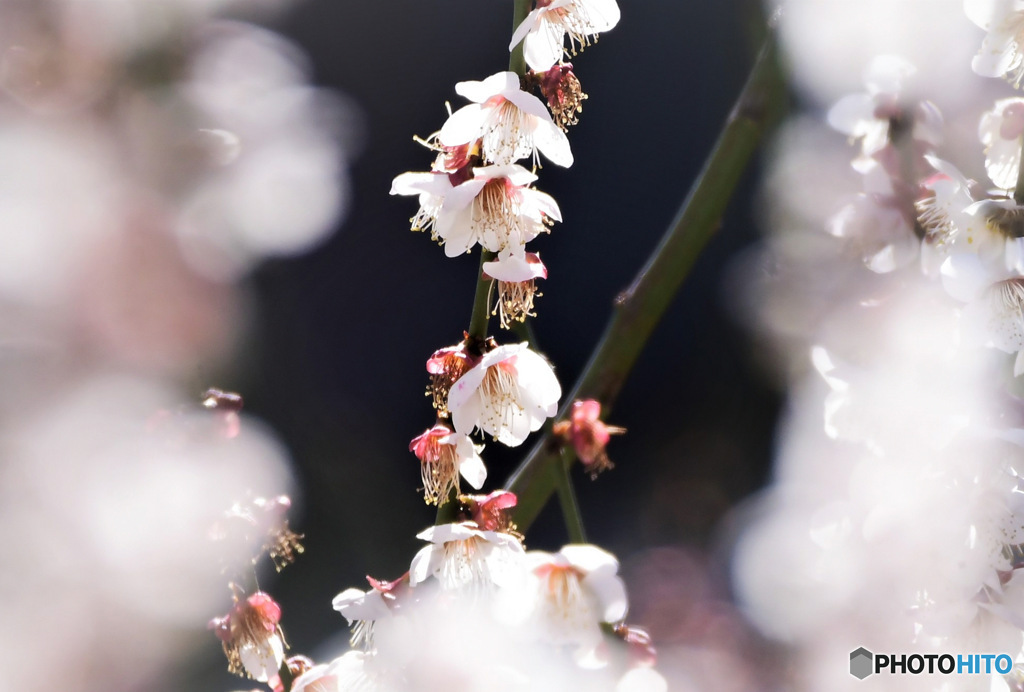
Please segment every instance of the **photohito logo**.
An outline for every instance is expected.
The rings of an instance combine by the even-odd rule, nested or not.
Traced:
[[[1005,675],[1011,670],[1013,663],[1012,657],[1006,654],[875,654],[862,646],[850,652],[850,674],[861,680],[873,674],[886,673],[900,675],[908,674],[915,675],[924,673],[931,674],[984,675],[994,673]]]

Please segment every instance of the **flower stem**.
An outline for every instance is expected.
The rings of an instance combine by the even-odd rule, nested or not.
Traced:
[[[521,77],[525,75],[527,70],[523,50],[523,40],[510,52],[509,70],[515,72]],[[531,10],[532,0],[515,0],[513,14],[513,18],[512,31],[514,32],[526,18]]]
[[[492,281],[484,278],[483,264],[492,261],[496,254],[481,247],[481,252],[477,283],[468,331],[470,344],[481,344],[486,339],[490,314],[489,295]],[[454,521],[457,514],[454,490],[447,500],[440,499],[435,521],[437,525]],[[522,42],[510,53],[509,70],[515,72],[522,78],[526,72]],[[530,12],[533,0],[515,0],[513,12],[513,32]]]
[[[571,543],[580,544],[585,544],[587,541],[580,511],[569,471],[574,458],[566,453],[559,458],[560,463],[553,463],[550,468],[556,476],[557,492],[564,520]]]
[[[590,398],[600,401],[604,412],[608,411],[646,343],[705,246],[717,230],[728,202],[767,129],[783,112],[786,92],[784,82],[776,61],[775,38],[770,32],[749,77],[699,177],[691,189],[676,218],[630,287],[616,298],[612,316],[601,340],[572,392],[564,399],[558,418],[563,418],[575,399]],[[505,486],[519,497],[513,518],[523,532],[529,527],[554,490],[554,475],[549,470],[561,457],[557,445],[552,445],[550,426]]]
[[[492,281],[485,278],[483,268],[484,263],[493,261],[495,254],[481,248],[480,266],[478,270],[478,279],[468,332],[471,343],[481,343],[486,339],[490,312],[490,307],[488,298]]]
[[[1014,192],[1014,200],[1019,205],[1024,205],[1024,137],[1022,137],[1022,149],[1021,160],[1018,169],[1018,177]]]
[[[289,692],[295,679],[290,670],[287,660],[284,660],[279,669],[278,674],[281,685],[284,692]]]

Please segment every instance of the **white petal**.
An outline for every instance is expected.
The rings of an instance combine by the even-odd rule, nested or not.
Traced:
[[[510,89],[519,90],[519,77],[514,72],[504,71],[490,76],[483,81],[468,81],[457,83],[455,89],[457,93],[471,101],[478,103],[483,103],[495,95],[502,94]]]
[[[503,97],[513,104],[521,111],[541,121],[553,123],[551,116],[546,106],[540,99],[533,95],[520,89],[517,82],[516,89],[501,93]]]
[[[554,164],[564,167],[570,167],[574,161],[569,142],[565,134],[550,119],[546,121],[538,120],[533,131],[535,147]]]
[[[523,47],[524,57],[530,68],[538,72],[545,72],[560,61],[564,53],[564,43],[565,31],[558,25],[554,25],[550,22],[541,21],[534,31],[526,35]]]
[[[524,20],[515,30],[510,40],[509,49],[510,52],[521,42],[526,35],[536,27],[539,17],[543,9],[533,9]]]
[[[983,290],[993,283],[994,279],[985,268],[980,258],[972,253],[956,253],[947,258],[943,263],[940,269],[941,280],[944,288],[952,297],[963,302],[970,302],[979,296]]]
[[[1024,374],[1024,350],[1022,350],[1017,353],[1017,355],[1015,359],[1013,372],[1015,377],[1018,377]]]
[[[482,412],[482,401],[480,395],[475,390],[466,398],[459,397],[454,404],[450,394],[448,408],[451,415],[452,423],[457,432],[467,435],[471,434],[478,425]]]
[[[914,75],[917,71],[916,67],[904,58],[896,55],[883,55],[875,57],[869,64],[864,75],[864,81],[872,92],[876,94],[895,94],[903,90],[907,79]]]
[[[529,206],[533,209],[542,213],[547,217],[559,222],[562,221],[560,210],[554,198],[547,194],[533,189],[523,190],[523,195],[529,202]]]
[[[990,33],[983,42],[980,52],[972,58],[972,69],[977,74],[988,77],[1000,77],[1010,70],[1018,58],[1018,46],[1011,36],[998,36]]]
[[[284,658],[283,644],[280,638],[273,634],[270,638],[258,644],[244,643],[239,650],[239,657],[245,670],[258,682],[267,682],[272,676],[276,675]]]
[[[830,126],[842,133],[859,138],[865,134],[868,123],[877,120],[874,116],[875,106],[874,100],[867,93],[858,93],[844,96],[832,106],[827,115],[827,120]]]
[[[390,195],[410,195],[426,193],[442,198],[452,186],[448,175],[442,173],[422,172],[409,172],[398,175],[393,181]]]
[[[620,679],[615,688],[615,692],[668,692],[668,684],[664,677],[651,667],[636,667],[631,669]]]
[[[428,545],[417,552],[411,563],[409,572],[411,585],[415,586],[430,577],[435,571],[440,559],[440,551],[436,549],[433,545]],[[436,552],[439,557],[434,557]]]
[[[472,142],[481,137],[485,121],[490,111],[477,104],[470,104],[458,110],[447,119],[438,134],[438,141],[445,146],[455,146]]]
[[[569,562],[573,566],[587,573],[603,568],[611,568],[617,573],[619,563],[614,555],[596,546],[587,544],[574,544],[564,546],[560,552]]]
[[[581,586],[592,594],[596,600],[598,605],[600,616],[603,622],[614,623],[620,621],[625,617],[628,610],[628,601],[623,581],[614,573],[607,569],[599,569],[585,576],[581,581]]]
[[[484,378],[487,365],[484,361],[486,356],[479,363],[468,371],[451,386],[447,404],[449,411],[464,406],[476,392]],[[468,432],[456,427],[458,432],[468,434]]]
[[[997,187],[1006,190],[1012,190],[1016,185],[1020,166],[1022,141],[1020,137],[1010,141],[997,136],[988,149],[985,160],[986,172]]]
[[[614,28],[620,20],[620,8],[615,0],[585,0],[580,0],[581,4],[586,4],[590,27],[593,32],[603,32]]]
[[[497,438],[498,442],[510,447],[520,446],[532,432],[539,429],[540,425],[535,423],[536,419],[524,409],[520,409],[512,405],[507,407],[505,419],[499,422],[488,416],[481,421],[481,429]]]
[[[988,31],[994,19],[1002,20],[1012,10],[1013,6],[1012,0],[964,0],[964,11],[970,20],[983,29]]]
[[[463,478],[475,489],[481,489],[486,479],[487,475],[487,471],[483,461],[476,451],[475,447],[470,439],[465,435],[458,445],[457,450],[461,458],[459,466],[459,471]]]

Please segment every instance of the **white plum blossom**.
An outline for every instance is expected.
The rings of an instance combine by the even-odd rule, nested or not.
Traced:
[[[420,209],[412,219],[412,230],[431,230],[433,238],[444,244],[446,256],[455,257],[470,251],[477,243],[494,253],[510,248],[519,249],[561,218],[559,207],[551,196],[529,187],[538,178],[520,165],[474,167],[472,178],[452,187],[449,175],[444,173],[404,173],[394,180],[390,194],[419,195]]]
[[[557,553],[534,551],[526,552],[526,566],[528,573],[526,588],[532,603],[529,619],[539,628],[539,636],[553,644],[576,646],[581,657],[590,654],[602,640],[601,623],[618,623],[626,616],[628,605],[624,583],[618,575],[618,561],[611,553],[592,545],[566,545]]]
[[[456,431],[467,434],[477,427],[507,446],[518,446],[548,418],[556,413],[562,390],[550,365],[524,343],[498,346],[482,356],[474,366],[453,383],[449,391],[447,406]]]
[[[1019,88],[1024,77],[1024,54],[1021,49],[1024,32],[1024,0],[964,0],[964,9],[969,19],[987,32],[979,52],[972,60],[972,69],[979,75],[989,77],[1003,77],[1015,86]]]
[[[390,591],[391,584],[371,580],[371,588],[365,592],[355,587],[350,588],[338,594],[332,601],[332,607],[346,618],[353,630],[350,642],[353,647],[363,646],[371,648],[374,624],[379,620],[390,617],[391,611],[387,599],[395,600]]]
[[[564,41],[567,34],[570,41],[569,53],[574,54],[591,43],[591,37],[613,28],[620,20],[620,10],[615,0],[539,0],[536,7],[517,28],[512,37],[509,50],[513,50],[520,42],[524,42],[524,57],[530,68],[539,72],[547,70],[560,61],[565,53]]]
[[[444,124],[438,134],[438,141],[445,147],[458,146],[480,140],[483,157],[489,162],[499,165],[508,165],[527,157],[537,163],[538,151],[558,166],[568,167],[574,162],[566,134],[556,126],[543,101],[521,89],[519,76],[513,72],[499,72],[482,81],[467,81],[456,84],[456,92],[473,102],[452,114]]]
[[[477,243],[494,253],[510,248],[520,249],[529,241],[548,230],[548,225],[561,219],[560,209],[552,196],[528,187],[538,178],[520,165],[475,167],[473,178],[453,188],[446,196],[437,217],[435,227],[436,235],[444,241],[446,256],[453,257],[467,252]]]
[[[985,166],[986,172],[996,186],[1004,190],[1011,190],[1016,187],[1020,165],[1022,141],[1024,141],[1024,98],[1010,98],[997,101],[993,109],[984,113],[979,123],[979,137],[985,148]]]
[[[493,588],[515,583],[520,577],[524,552],[518,537],[502,532],[479,529],[473,521],[433,526],[417,534],[417,538],[430,541],[431,545],[422,548],[413,558],[410,569],[410,584],[415,587],[433,576],[443,591],[487,592]]]
[[[536,291],[536,279],[547,279],[547,270],[537,253],[500,252],[497,261],[483,263],[483,270],[486,276],[498,281],[498,296],[497,305],[493,312],[499,313],[500,323],[503,328],[509,328],[512,321],[524,321],[527,316],[533,316],[533,302],[535,295],[539,295]]]

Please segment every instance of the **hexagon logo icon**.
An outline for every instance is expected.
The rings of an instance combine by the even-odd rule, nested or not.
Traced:
[[[850,657],[850,673],[861,681],[873,673],[873,654],[863,646],[851,652]]]

